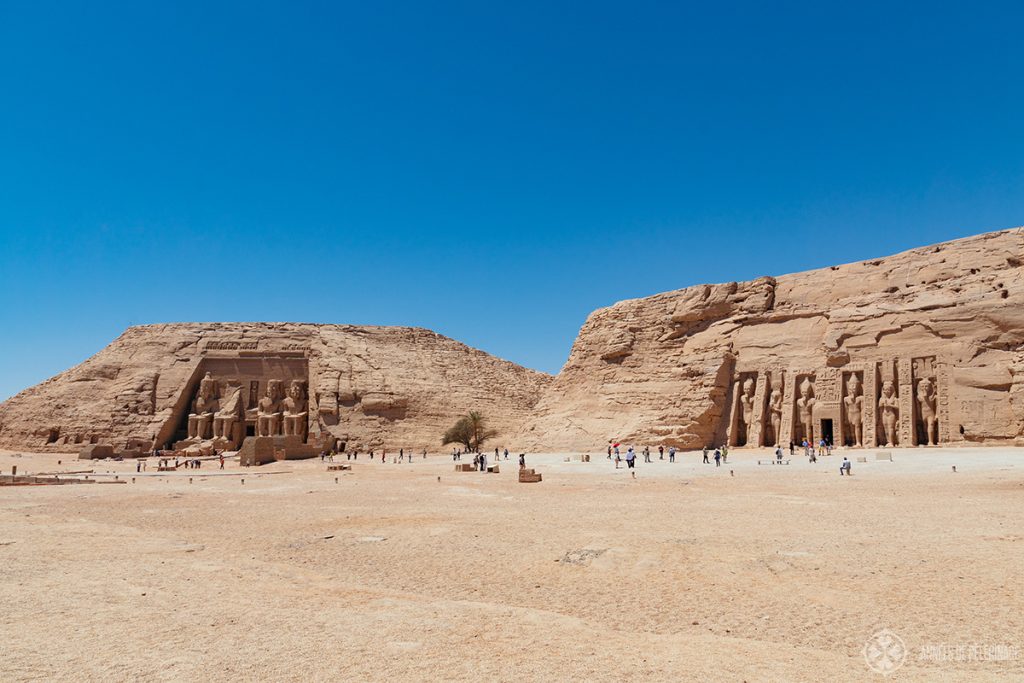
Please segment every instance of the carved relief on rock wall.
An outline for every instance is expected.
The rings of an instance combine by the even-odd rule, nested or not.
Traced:
[[[938,394],[935,361],[933,356],[913,359],[913,368],[915,389],[914,398],[916,403],[917,415],[916,425],[917,443],[921,445],[936,445],[938,441]]]
[[[843,403],[844,437],[843,441],[844,445],[850,445],[856,447],[864,446],[864,395],[862,387],[862,372],[857,372],[844,373],[844,392]]]

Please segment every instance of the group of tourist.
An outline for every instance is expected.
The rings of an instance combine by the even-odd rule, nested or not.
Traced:
[[[614,460],[616,469],[620,469],[620,464],[624,458],[627,468],[634,468],[637,455],[633,446],[628,447],[623,458],[620,449],[620,443],[609,444],[607,451],[607,459]],[[716,467],[727,461],[728,453],[728,447],[724,445],[714,449],[713,456]],[[675,463],[677,450],[673,445],[667,449],[669,463]],[[645,446],[642,451],[645,463],[652,463],[650,447]],[[709,456],[710,448],[704,447],[702,451],[702,463],[710,464]],[[666,449],[663,445],[658,445],[659,460],[665,460]]]

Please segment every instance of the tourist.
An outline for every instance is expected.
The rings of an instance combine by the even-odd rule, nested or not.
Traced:
[[[789,453],[792,457],[795,453],[795,447],[794,443],[791,439],[789,445]]]
[[[823,437],[819,442],[819,447],[818,456],[824,456],[826,452],[826,442]]]
[[[525,454],[523,453],[519,455],[519,465],[521,469],[526,467],[524,466],[526,466]]]
[[[399,457],[398,462],[403,462],[404,460],[404,449],[400,448],[400,453]]]
[[[827,441],[826,444],[826,454],[829,456],[833,455],[832,454],[832,448],[833,446],[831,441]]]
[[[708,454],[709,450],[707,446],[704,446],[703,451],[703,464],[709,464],[709,459]]]
[[[486,454],[481,453],[479,457],[480,458],[479,463],[480,471],[485,473],[487,468],[486,465]]]
[[[615,444],[613,448],[614,455],[616,460],[620,460],[620,452],[618,444]]]
[[[423,453],[423,459],[425,460],[427,456],[427,450],[428,449],[424,448]]]
[[[663,445],[659,445],[659,460],[663,460],[664,458],[664,447]]]
[[[635,454],[634,449],[631,445],[627,450],[626,457],[627,467],[631,469],[635,467]]]
[[[716,467],[720,466],[721,454],[721,453],[720,449],[716,448],[716,449],[713,456],[715,461]]]
[[[670,446],[669,451],[669,461],[670,463],[674,463],[675,459],[676,450],[675,446]]]
[[[777,447],[775,451],[776,459],[778,464],[782,464],[783,458],[783,453],[781,447]]]
[[[844,456],[843,461],[840,466],[839,470],[841,476],[845,474],[849,475],[851,471],[851,463],[848,458]]]
[[[612,457],[612,447],[609,443],[609,445],[607,449],[607,458],[610,460]]]
[[[505,448],[504,451],[504,459],[507,460],[508,460],[509,452],[507,448]]]
[[[620,456],[618,450],[619,449],[615,449],[614,456],[615,468],[619,470],[620,462]]]
[[[141,471],[141,460],[137,460],[137,473],[140,473]]]
[[[727,462],[728,449],[727,445],[723,445],[721,450],[722,452],[722,460],[723,462]]]
[[[219,469],[224,469],[225,461],[223,453],[219,454]]]
[[[497,447],[495,447],[495,459],[496,463],[500,458],[499,453],[499,448]]]

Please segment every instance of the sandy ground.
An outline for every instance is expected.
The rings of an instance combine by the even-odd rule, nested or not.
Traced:
[[[563,455],[529,455],[527,463],[545,475],[540,484],[518,484],[513,460],[498,474],[454,473],[450,456],[436,455],[407,465],[356,462],[352,473],[328,473],[318,459],[243,470],[234,465],[156,476],[134,476],[134,462],[85,464],[137,480],[127,484],[0,488],[0,680],[559,680],[844,681],[887,680],[868,668],[862,650],[872,634],[887,628],[903,639],[907,659],[888,680],[1024,680],[1024,450],[984,449],[894,451],[894,462],[854,462],[854,477],[838,476],[841,453],[812,464],[797,456],[789,467],[757,465],[768,453],[734,452],[722,468],[700,464],[699,454],[680,454],[677,462],[638,463],[635,479],[596,453],[593,463],[563,462]],[[81,469],[74,456],[0,454],[3,473]]]

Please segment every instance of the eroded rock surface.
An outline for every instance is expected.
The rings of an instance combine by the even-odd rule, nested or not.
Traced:
[[[439,436],[460,415],[471,409],[483,411],[504,437],[523,421],[551,377],[494,357],[425,329],[297,324],[225,323],[221,324],[171,324],[134,327],[87,361],[19,394],[0,405],[0,447],[73,451],[89,443],[133,444],[145,448],[192,436],[215,437],[227,411],[248,427],[250,436],[260,427],[282,434],[303,432],[299,420],[308,421],[308,437],[312,443],[327,433],[347,443],[350,448],[439,448]],[[189,413],[203,415],[196,401],[207,372],[215,386],[209,418],[188,420]],[[262,412],[259,406],[273,380],[276,406]],[[294,387],[299,406],[289,410],[283,389]]]
[[[596,449],[616,440],[694,448],[712,444],[763,445],[829,437],[836,443],[872,445],[926,445],[930,439],[945,443],[1024,443],[1024,230],[1017,228],[908,251],[891,257],[748,282],[702,285],[617,304],[593,312],[581,330],[566,364],[535,408],[534,417],[518,435],[525,447],[564,450]]]

